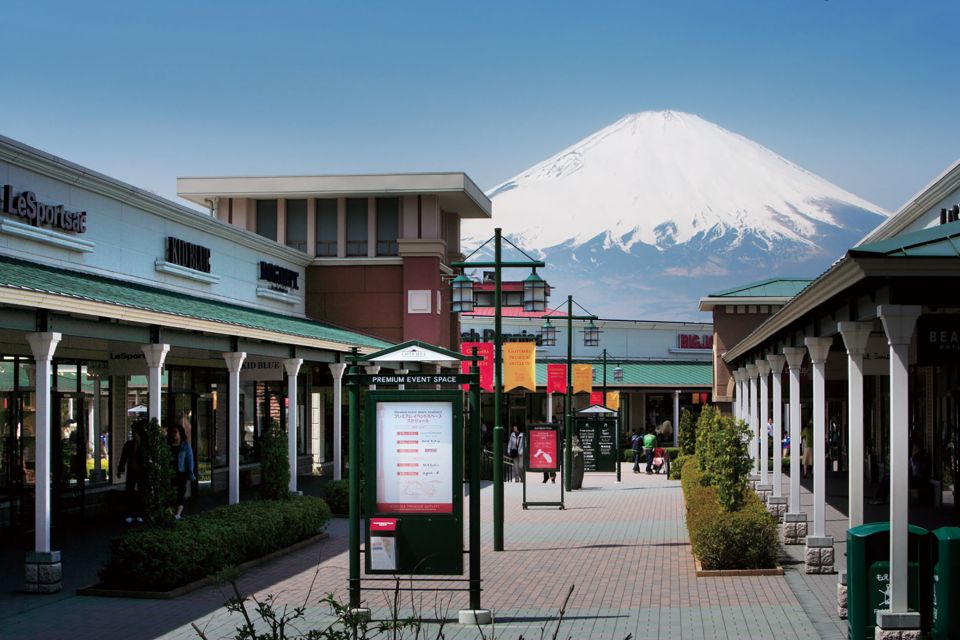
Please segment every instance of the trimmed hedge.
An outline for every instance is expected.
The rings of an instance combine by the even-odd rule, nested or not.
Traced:
[[[723,510],[717,498],[716,488],[703,484],[703,476],[695,460],[684,462],[681,481],[687,510],[687,525],[694,555],[698,558],[704,570],[735,569],[763,569],[775,567],[780,553],[780,545],[776,520],[767,510],[755,493],[749,491],[740,510],[727,512]]]
[[[671,461],[675,461],[680,455],[680,449],[675,447],[663,447]],[[622,457],[624,462],[633,462],[633,451],[630,447],[621,450]],[[643,460],[642,450],[641,452],[641,459]]]
[[[349,510],[349,482],[346,480],[333,480],[323,486],[323,496],[325,500],[334,514],[343,515],[348,514]]]
[[[682,470],[684,466],[692,456],[686,455],[681,455],[671,462],[669,478],[672,479],[677,480],[682,478]]]
[[[111,541],[111,554],[99,573],[104,587],[120,589],[166,591],[284,548],[321,532],[330,518],[330,509],[323,500],[313,497],[292,497],[282,501],[266,501],[256,500],[218,508],[174,522],[170,527],[149,527],[128,529],[121,537]]]

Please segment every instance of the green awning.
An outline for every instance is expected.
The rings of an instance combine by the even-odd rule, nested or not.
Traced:
[[[855,247],[848,251],[853,256],[870,254],[874,255],[905,256],[957,257],[960,253],[960,222],[953,222],[896,236],[876,242]]]
[[[680,387],[684,388],[695,387],[708,388],[712,386],[712,363],[708,361],[702,362],[681,362],[659,361],[618,363],[623,370],[623,381],[618,383],[614,379],[614,369],[619,365],[608,360],[606,371],[608,388],[629,387]],[[545,386],[547,363],[538,361],[536,368],[538,386]],[[595,373],[594,384],[598,388],[603,380],[602,364],[593,362]]]
[[[795,278],[779,278],[775,279],[769,279],[739,286],[735,288],[711,294],[707,297],[760,297],[791,298],[807,287],[814,280]]]
[[[0,287],[38,292],[153,312],[335,343],[348,347],[381,349],[391,346],[389,342],[355,332],[308,320],[193,296],[89,274],[78,273],[4,257],[0,257]]]

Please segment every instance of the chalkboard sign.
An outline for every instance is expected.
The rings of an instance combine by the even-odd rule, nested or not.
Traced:
[[[616,453],[615,449],[616,419],[581,419],[577,420],[577,434],[584,452],[584,471],[608,471],[612,472],[616,470]]]

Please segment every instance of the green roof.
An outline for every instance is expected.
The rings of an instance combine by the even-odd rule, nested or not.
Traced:
[[[851,255],[866,254],[901,256],[954,257],[960,255],[960,221],[958,221],[896,236],[873,243],[852,248],[849,252]]]
[[[735,288],[711,294],[707,297],[740,297],[759,298],[763,297],[786,298],[791,298],[795,296],[808,286],[814,280],[810,279],[769,279],[740,286]]]
[[[711,361],[697,362],[673,362],[659,361],[616,363],[608,360],[606,370],[608,387],[616,388],[621,386],[708,387],[712,386],[712,365]],[[546,362],[537,362],[536,366],[537,386],[546,386]],[[595,387],[599,387],[603,380],[602,363],[592,362],[596,372],[594,383]],[[614,382],[614,369],[619,365],[623,370],[623,382]],[[575,360],[574,364],[581,364]]]
[[[23,290],[34,291],[184,317],[191,318],[312,339],[339,343],[344,345],[381,349],[391,346],[389,342],[347,330],[308,320],[168,291],[161,289],[88,274],[68,271],[0,256],[0,286]]]

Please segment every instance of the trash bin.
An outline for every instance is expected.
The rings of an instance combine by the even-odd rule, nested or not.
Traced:
[[[960,600],[960,527],[943,527],[933,531],[932,560],[932,605],[930,637],[934,640],[960,640],[960,615],[952,609]]]
[[[889,522],[867,524],[849,529],[847,535],[848,634],[850,640],[873,640],[875,635],[876,611],[889,608]],[[930,536],[928,530],[910,524],[908,535],[908,605],[911,610],[920,611],[923,629],[929,629],[929,577],[930,571],[929,554]]]
[[[584,477],[584,451],[576,442],[571,449],[572,455],[571,487],[574,490],[581,489]]]

